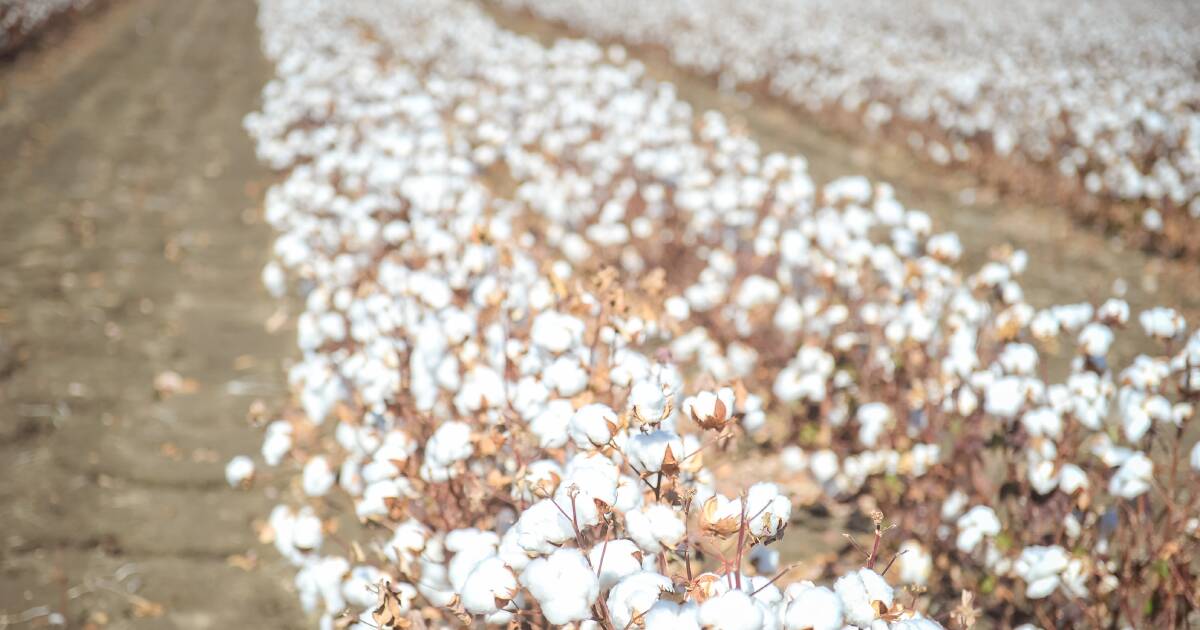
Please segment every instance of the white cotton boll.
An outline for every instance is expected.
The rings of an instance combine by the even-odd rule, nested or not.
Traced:
[[[1114,334],[1110,328],[1100,323],[1093,322],[1085,326],[1079,335],[1078,342],[1080,348],[1088,357],[1103,357],[1107,354],[1114,340]]]
[[[647,433],[638,433],[630,436],[625,446],[624,451],[629,463],[637,474],[657,473],[665,471],[669,473],[678,466],[685,454],[682,440],[678,434],[663,429]]]
[[[1020,555],[1014,566],[1014,572],[1026,582],[1026,596],[1031,599],[1038,599],[1046,597],[1053,593],[1059,586],[1061,582],[1060,574],[1066,569],[1070,558],[1066,551],[1062,548],[1057,546],[1035,546],[1025,548]]]
[[[1009,376],[994,381],[987,386],[984,405],[985,412],[1003,419],[1013,419],[1024,405],[1026,398],[1022,381],[1019,377]]]
[[[923,586],[927,584],[932,571],[933,565],[932,555],[919,542],[910,540],[902,544],[899,550],[900,554],[898,561],[900,572],[900,581],[906,584],[919,585]]]
[[[763,613],[751,597],[741,590],[732,590],[707,600],[700,606],[699,617],[700,623],[706,627],[719,628],[723,630],[760,630],[763,623]]]
[[[690,306],[687,300],[679,296],[672,296],[664,302],[665,310],[668,316],[678,321],[686,321],[690,316]]]
[[[664,504],[653,504],[625,514],[628,533],[643,551],[649,554],[656,554],[665,550],[672,549],[680,542],[685,534],[685,525],[674,510]]]
[[[960,515],[968,502],[968,498],[966,494],[960,490],[955,489],[942,504],[941,513],[941,518],[947,521],[955,519]]]
[[[958,519],[957,524],[959,531],[956,541],[956,547],[964,553],[972,553],[985,536],[997,536],[1001,530],[1001,524],[994,510],[987,506],[974,506],[965,514]]]
[[[539,347],[553,354],[560,354],[582,343],[583,334],[585,327],[583,321],[573,316],[561,314],[555,311],[546,311],[541,313],[534,319],[530,335],[531,341]]]
[[[1160,339],[1171,339],[1183,332],[1186,326],[1185,320],[1174,309],[1163,307],[1156,307],[1142,312],[1139,316],[1139,321],[1146,335]]]
[[[261,451],[264,461],[270,466],[277,466],[292,449],[292,425],[284,420],[277,420],[267,425],[266,432]]]
[[[893,589],[873,570],[864,568],[843,576],[835,582],[834,589],[842,603],[846,621],[860,626],[869,626],[876,618],[877,612],[874,602],[881,602],[884,608],[890,608],[893,602]]]
[[[699,607],[695,602],[676,603],[668,600],[660,600],[641,616],[645,630],[700,630]]]
[[[568,519],[550,499],[543,499],[529,506],[520,516],[513,526],[517,531],[517,541],[520,547],[530,554],[551,554],[564,543],[574,537],[572,525]]]
[[[786,591],[788,602],[783,615],[783,623],[788,630],[841,630],[844,623],[842,601],[833,591],[825,587],[817,587],[809,580],[789,585]]]
[[[1031,436],[1048,437],[1056,440],[1061,434],[1062,428],[1062,420],[1058,413],[1049,407],[1042,407],[1030,411],[1024,414],[1021,419],[1021,423]]]
[[[1150,489],[1153,476],[1153,462],[1141,451],[1133,453],[1120,467],[1110,480],[1109,487],[1110,494],[1128,499],[1136,498]]]
[[[228,484],[232,487],[238,487],[244,484],[248,484],[253,478],[255,470],[254,462],[248,457],[243,455],[239,455],[231,459],[227,464],[225,468],[225,477]]]
[[[315,516],[310,509],[306,508],[296,516],[292,529],[292,543],[295,548],[304,551],[315,551],[319,549],[323,541],[323,527],[319,518]]]
[[[610,590],[606,603],[614,626],[620,628],[633,627],[637,619],[651,609],[659,599],[661,592],[672,590],[672,583],[669,577],[650,571],[639,571],[623,578]]]
[[[563,548],[555,551],[546,558],[536,558],[522,571],[521,582],[539,604],[548,622],[558,625],[592,618],[591,607],[600,593],[599,581],[583,555],[577,548]]]
[[[451,531],[444,538],[444,549],[452,555],[447,566],[447,573],[450,583],[456,591],[461,593],[468,577],[479,562],[494,555],[499,543],[499,537],[493,532],[480,530],[476,528],[464,528]]]
[[[683,409],[701,428],[719,430],[723,428],[734,412],[735,396],[732,388],[727,387],[719,389],[715,392],[705,391],[686,399],[683,404]]]
[[[492,614],[514,599],[519,590],[516,577],[499,557],[491,556],[478,562],[467,577],[461,590],[461,601],[467,611],[473,614]]]
[[[556,399],[548,402],[529,424],[529,428],[538,439],[540,448],[560,448],[568,442],[568,425],[575,412],[570,400]]]
[[[572,416],[567,427],[570,437],[577,447],[586,450],[605,447],[611,441],[618,428],[619,421],[617,415],[609,406],[598,403],[594,403],[585,406],[576,411]]]
[[[1085,472],[1079,466],[1069,463],[1063,465],[1059,471],[1058,478],[1058,486],[1060,490],[1069,495],[1079,490],[1088,488],[1089,484],[1088,478]]]
[[[805,451],[799,447],[794,445],[790,445],[783,448],[780,452],[780,461],[785,469],[790,472],[802,472],[808,469],[809,463],[809,458]]]
[[[775,484],[767,482],[759,482],[749,488],[746,498],[746,517],[750,534],[759,539],[770,539],[781,536],[789,521],[792,507],[790,501],[779,493],[779,488]]]
[[[544,459],[535,461],[527,465],[524,472],[514,486],[520,490],[514,494],[527,501],[531,501],[553,495],[558,488],[564,473],[561,466],[554,460]]]
[[[396,527],[391,538],[383,547],[383,554],[392,562],[399,563],[403,568],[416,561],[425,547],[426,542],[432,534],[425,525],[413,518],[409,518]]]
[[[315,497],[325,496],[336,482],[336,477],[326,458],[319,455],[310,459],[306,464],[303,470],[302,479],[303,490],[308,496]]]
[[[625,577],[641,570],[645,555],[632,540],[624,539],[617,539],[595,544],[588,555],[592,567],[596,567],[599,572],[600,590],[607,590]]]
[[[859,442],[869,448],[874,448],[878,441],[879,436],[893,423],[893,415],[891,410],[885,403],[868,403],[860,406],[856,414],[856,419],[859,425]]]
[[[1190,464],[1193,470],[1200,471],[1200,441],[1192,448],[1190,455]]]
[[[892,623],[888,626],[888,630],[944,630],[940,624],[933,620],[919,616],[919,612],[914,614],[918,616],[907,619],[900,619]]]
[[[669,400],[661,385],[652,380],[639,380],[632,386],[628,399],[628,408],[632,413],[634,419],[646,424],[657,425],[666,417]]]
[[[577,358],[567,355],[560,357],[546,367],[543,371],[542,377],[545,383],[556,391],[560,396],[571,397],[581,392],[587,387],[588,379],[588,374]]]
[[[832,450],[826,449],[822,449],[812,454],[808,463],[808,469],[816,480],[822,483],[826,483],[832,479],[838,474],[840,466],[837,455]]]
[[[372,607],[378,603],[379,595],[373,591],[384,578],[385,574],[376,567],[368,565],[359,565],[354,567],[342,582],[341,593],[349,605],[360,608]]]
[[[282,298],[286,293],[287,287],[286,283],[287,279],[282,267],[277,261],[272,260],[265,265],[261,273],[261,280],[270,295],[275,298]]]
[[[620,512],[625,513],[638,508],[642,506],[644,502],[642,491],[642,486],[643,482],[636,478],[626,475],[621,475],[618,479],[617,484],[616,501],[612,507]]]

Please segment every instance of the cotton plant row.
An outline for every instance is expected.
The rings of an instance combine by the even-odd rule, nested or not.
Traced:
[[[291,372],[300,407],[267,427],[261,459],[296,475],[290,502],[273,511],[267,532],[297,568],[301,600],[327,624],[510,623],[654,627],[937,627],[923,612],[947,622],[961,589],[975,590],[982,611],[1019,624],[1176,618],[1194,607],[1185,552],[1146,565],[1140,554],[1192,547],[1195,480],[1181,441],[1199,342],[1169,308],[1138,314],[1142,327],[1166,341],[1164,358],[1143,357],[1115,375],[1104,357],[1130,314],[1122,302],[1033,310],[1015,279],[1029,262],[1018,252],[965,278],[952,267],[962,249],[953,234],[935,234],[926,214],[904,208],[884,185],[850,177],[817,188],[800,156],[766,155],[712,112],[697,116],[667,85],[645,81],[639,66],[587,42],[562,42],[548,49],[499,29],[469,4],[272,0],[260,4],[264,49],[278,67],[261,110],[246,119],[263,160],[288,174],[267,196],[267,216],[281,234],[263,280],[276,295],[297,289],[305,301],[297,338],[303,358]],[[749,455],[772,457],[821,484],[830,500],[872,499],[896,525],[879,522],[858,566],[829,576],[833,590],[790,580],[775,547],[793,513],[791,501],[770,481],[743,487],[715,477],[704,462]],[[1066,336],[1079,338],[1081,352],[1065,384],[1044,381],[1042,350]],[[253,460],[238,457],[226,470],[235,485],[253,478]],[[1173,470],[1167,496],[1149,492],[1156,470]],[[1166,523],[1159,540],[1138,535],[1152,518]],[[965,601],[953,613],[965,624],[978,612]],[[1148,591],[1163,607],[1127,606]],[[336,524],[347,517],[364,524],[352,533]],[[1151,449],[1153,439],[1167,440],[1170,457]],[[913,585],[908,596],[888,584]]]
[[[674,64],[718,78],[724,88],[762,87],[775,95],[812,110],[839,110],[858,118],[865,129],[887,128],[900,120],[910,125],[910,147],[942,165],[978,162],[986,156],[1015,157],[1057,173],[1083,191],[1130,205],[1133,223],[1158,246],[1170,251],[1192,248],[1187,239],[1200,215],[1200,86],[1193,63],[1200,54],[1200,14],[1187,5],[1152,1],[1047,3],[1034,0],[1000,3],[981,0],[950,5],[930,0],[841,3],[830,0],[741,2],[727,0],[645,3],[631,1],[593,3],[582,0],[496,0],[507,9],[525,9],[594,36],[665,49]]]
[[[53,17],[68,11],[81,9],[91,4],[93,0],[0,0],[0,55],[15,50],[26,37],[37,30]]]

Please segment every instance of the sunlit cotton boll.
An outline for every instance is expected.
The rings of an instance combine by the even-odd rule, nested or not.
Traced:
[[[627,628],[632,627],[636,619],[651,609],[659,599],[661,594],[673,590],[670,578],[651,571],[639,571],[623,578],[609,591],[606,604],[615,627]]]
[[[843,576],[835,582],[834,589],[842,603],[846,622],[864,627],[869,626],[876,618],[876,610],[875,602],[880,602],[885,609],[891,607],[893,600],[893,590],[880,575],[870,569],[864,568]]]
[[[317,455],[311,458],[305,465],[302,476],[302,484],[304,491],[308,496],[314,497],[325,496],[336,482],[336,476],[324,456]]]
[[[754,601],[751,597],[741,590],[731,590],[707,600],[700,606],[700,622],[704,627],[719,628],[726,630],[759,630],[763,623],[763,611]]]
[[[841,630],[844,624],[842,600],[831,590],[825,587],[817,587],[811,582],[805,581],[789,585],[786,591],[787,605],[784,611],[783,622],[787,630]]]
[[[491,614],[498,611],[515,597],[519,589],[515,576],[499,557],[492,556],[478,562],[467,577],[461,591],[462,602],[467,611],[476,614]]]
[[[575,412],[569,421],[568,430],[571,439],[578,448],[587,450],[604,447],[611,441],[617,429],[619,420],[615,412],[606,405],[598,403],[586,405]]]
[[[676,547],[685,534],[685,525],[676,513],[668,506],[657,503],[626,513],[626,523],[630,537],[645,553],[654,554]]]
[[[1124,461],[1110,480],[1109,487],[1110,494],[1128,499],[1136,498],[1150,489],[1153,476],[1153,463],[1143,452],[1136,452]]]
[[[578,549],[562,547],[545,558],[536,558],[526,567],[521,576],[521,582],[539,604],[547,620],[554,624],[563,624],[592,618],[591,607],[600,593],[599,581],[586,559]]]
[[[225,477],[228,484],[232,487],[237,487],[248,484],[252,480],[255,470],[254,462],[248,457],[243,455],[233,457],[226,465],[225,470]],[[1194,455],[1193,460],[1196,459]]]

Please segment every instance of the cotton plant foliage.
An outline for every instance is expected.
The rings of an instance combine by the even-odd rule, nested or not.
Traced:
[[[282,173],[265,198],[266,217],[279,234],[262,282],[273,295],[298,297],[297,360],[288,373],[295,401],[267,424],[258,461],[239,455],[225,469],[231,486],[292,477],[262,532],[295,568],[300,603],[323,627],[568,626],[580,628],[937,628],[979,607],[1023,622],[1122,620],[1122,601],[1154,588],[1177,615],[1193,605],[1166,581],[1145,587],[1123,583],[1144,543],[1181,552],[1165,568],[1187,576],[1186,552],[1195,541],[1198,452],[1181,444],[1200,377],[1200,340],[1174,310],[1157,308],[1136,318],[1163,350],[1116,369],[1106,358],[1113,334],[1129,334],[1130,309],[1120,300],[1037,309],[1025,302],[1018,278],[1030,261],[1011,250],[969,275],[959,269],[959,239],[899,202],[888,185],[850,176],[817,186],[802,156],[765,152],[715,112],[697,112],[618,48],[562,39],[549,48],[500,28],[474,4],[445,0],[261,0],[259,24],[276,75],[245,122],[261,160]],[[829,504],[859,502],[880,508],[862,551],[811,582],[794,578],[786,546],[800,511],[786,481],[807,478]],[[717,479],[717,463],[777,460],[778,479]],[[1046,348],[1076,339],[1079,350],[1061,383],[1045,378]],[[1165,523],[1151,542],[1140,535],[1152,516]]]

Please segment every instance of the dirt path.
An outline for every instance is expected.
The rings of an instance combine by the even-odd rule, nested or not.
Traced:
[[[66,611],[70,627],[147,628],[271,628],[304,626],[287,586],[291,574],[253,536],[250,523],[268,509],[270,488],[238,493],[224,485],[222,464],[232,455],[254,449],[260,435],[246,421],[247,408],[256,397],[276,406],[284,394],[282,361],[294,347],[288,329],[269,335],[263,325],[277,306],[256,280],[271,246],[271,231],[259,218],[258,204],[271,175],[259,167],[239,122],[256,104],[270,69],[259,53],[254,4],[249,0],[121,0],[52,49],[22,56],[15,65],[0,66],[0,393],[0,614],[10,622],[33,616],[32,628],[45,624],[39,606]],[[169,369],[196,381],[196,392],[158,398],[154,377]],[[262,557],[252,571],[232,566],[227,558],[258,549]]]

